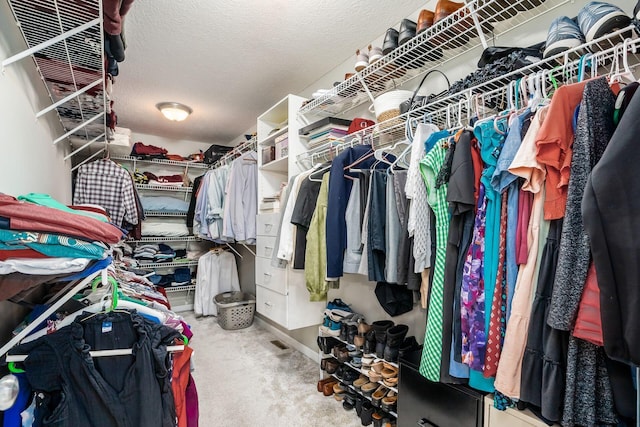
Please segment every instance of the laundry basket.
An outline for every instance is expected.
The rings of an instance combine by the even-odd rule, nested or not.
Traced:
[[[221,327],[226,330],[235,330],[248,327],[253,323],[256,301],[254,296],[248,293],[236,291],[237,292],[228,292],[219,294],[214,297],[214,301],[218,309],[218,322]]]

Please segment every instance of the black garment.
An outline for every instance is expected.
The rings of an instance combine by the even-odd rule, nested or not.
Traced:
[[[188,209],[186,223],[187,227],[191,228],[193,227],[195,211],[197,196],[202,180],[205,175],[198,176],[194,179],[191,196],[190,203]]]
[[[56,332],[12,349],[10,354],[29,354],[25,362],[27,379],[34,391],[44,395],[43,404],[36,411],[42,426],[71,427],[83,426],[102,427],[175,427],[175,407],[170,382],[169,367],[166,346],[181,336],[176,330],[146,320],[136,313],[111,312],[94,315],[89,313],[81,315],[74,323]],[[93,358],[88,355],[88,350],[101,350],[132,347],[134,355]]]
[[[382,308],[384,309],[386,313],[393,317],[409,312],[413,309],[413,292],[405,286],[383,282],[378,282],[375,289],[376,296]]]
[[[296,231],[296,239],[294,247],[294,256],[293,269],[304,269],[306,248],[306,237],[317,202],[318,195],[320,190],[321,182],[313,181],[305,178],[301,184],[292,214],[291,223],[297,226]]]
[[[386,240],[385,236],[386,222],[386,190],[387,176],[386,171],[373,170],[371,177],[368,234],[367,257],[368,255],[368,277],[370,281],[381,282],[385,282]]]
[[[471,234],[469,230],[469,218],[473,222],[475,208],[474,193],[474,171],[471,153],[471,141],[474,135],[469,131],[463,131],[458,139],[455,150],[450,163],[450,174],[442,184],[448,184],[447,197],[451,213],[446,252],[444,280],[443,301],[442,353],[440,375],[440,381],[446,383],[464,383],[468,380],[452,377],[449,373],[454,324],[456,311],[460,320],[458,302],[458,311],[454,309],[456,289],[461,289],[456,280],[462,278],[458,271],[461,249],[469,246]],[[463,240],[465,236],[468,241]],[[467,229],[465,234],[465,224]]]
[[[523,356],[520,400],[527,402],[540,408],[540,413],[543,419],[555,422],[561,420],[565,386],[565,375],[569,333],[551,328],[546,321],[548,314],[555,276],[562,226],[562,218],[551,222],[547,239],[543,251],[535,297],[532,308],[525,351]]]

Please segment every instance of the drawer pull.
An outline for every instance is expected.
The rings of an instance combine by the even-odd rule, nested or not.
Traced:
[[[271,247],[265,246],[264,250],[265,256],[271,256],[273,249],[273,247]]]
[[[438,427],[437,425],[431,422],[425,418],[423,418],[417,422],[417,425],[420,427]]]
[[[270,302],[264,302],[264,303],[267,307],[271,307],[274,305]]]
[[[273,224],[267,223],[265,223],[265,232],[268,233],[272,230],[273,226]]]

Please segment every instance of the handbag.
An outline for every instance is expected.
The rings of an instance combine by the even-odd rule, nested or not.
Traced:
[[[400,104],[400,114],[404,114],[410,111],[417,109],[426,105],[433,100],[445,94],[449,91],[450,87],[450,83],[448,77],[442,71],[438,70],[431,70],[427,72],[414,92],[411,98],[405,101]],[[445,79],[447,83],[447,90],[442,92],[438,94],[431,94],[427,96],[418,96],[417,94],[421,88],[427,77],[434,72],[439,72]]]

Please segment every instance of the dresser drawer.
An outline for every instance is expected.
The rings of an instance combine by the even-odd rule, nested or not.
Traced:
[[[272,256],[275,249],[276,243],[276,237],[270,236],[258,236],[256,244],[256,256],[259,257],[271,259]]]
[[[287,297],[271,290],[258,285],[256,288],[256,308],[257,312],[279,324],[286,327],[287,313]]]
[[[262,258],[258,257],[255,259],[256,265],[256,284],[272,290],[283,295],[287,295],[287,273],[286,269],[275,268],[271,266],[271,258]]]
[[[276,236],[278,232],[278,228],[280,217],[280,213],[273,213],[269,214],[259,214],[257,217],[257,236]]]

